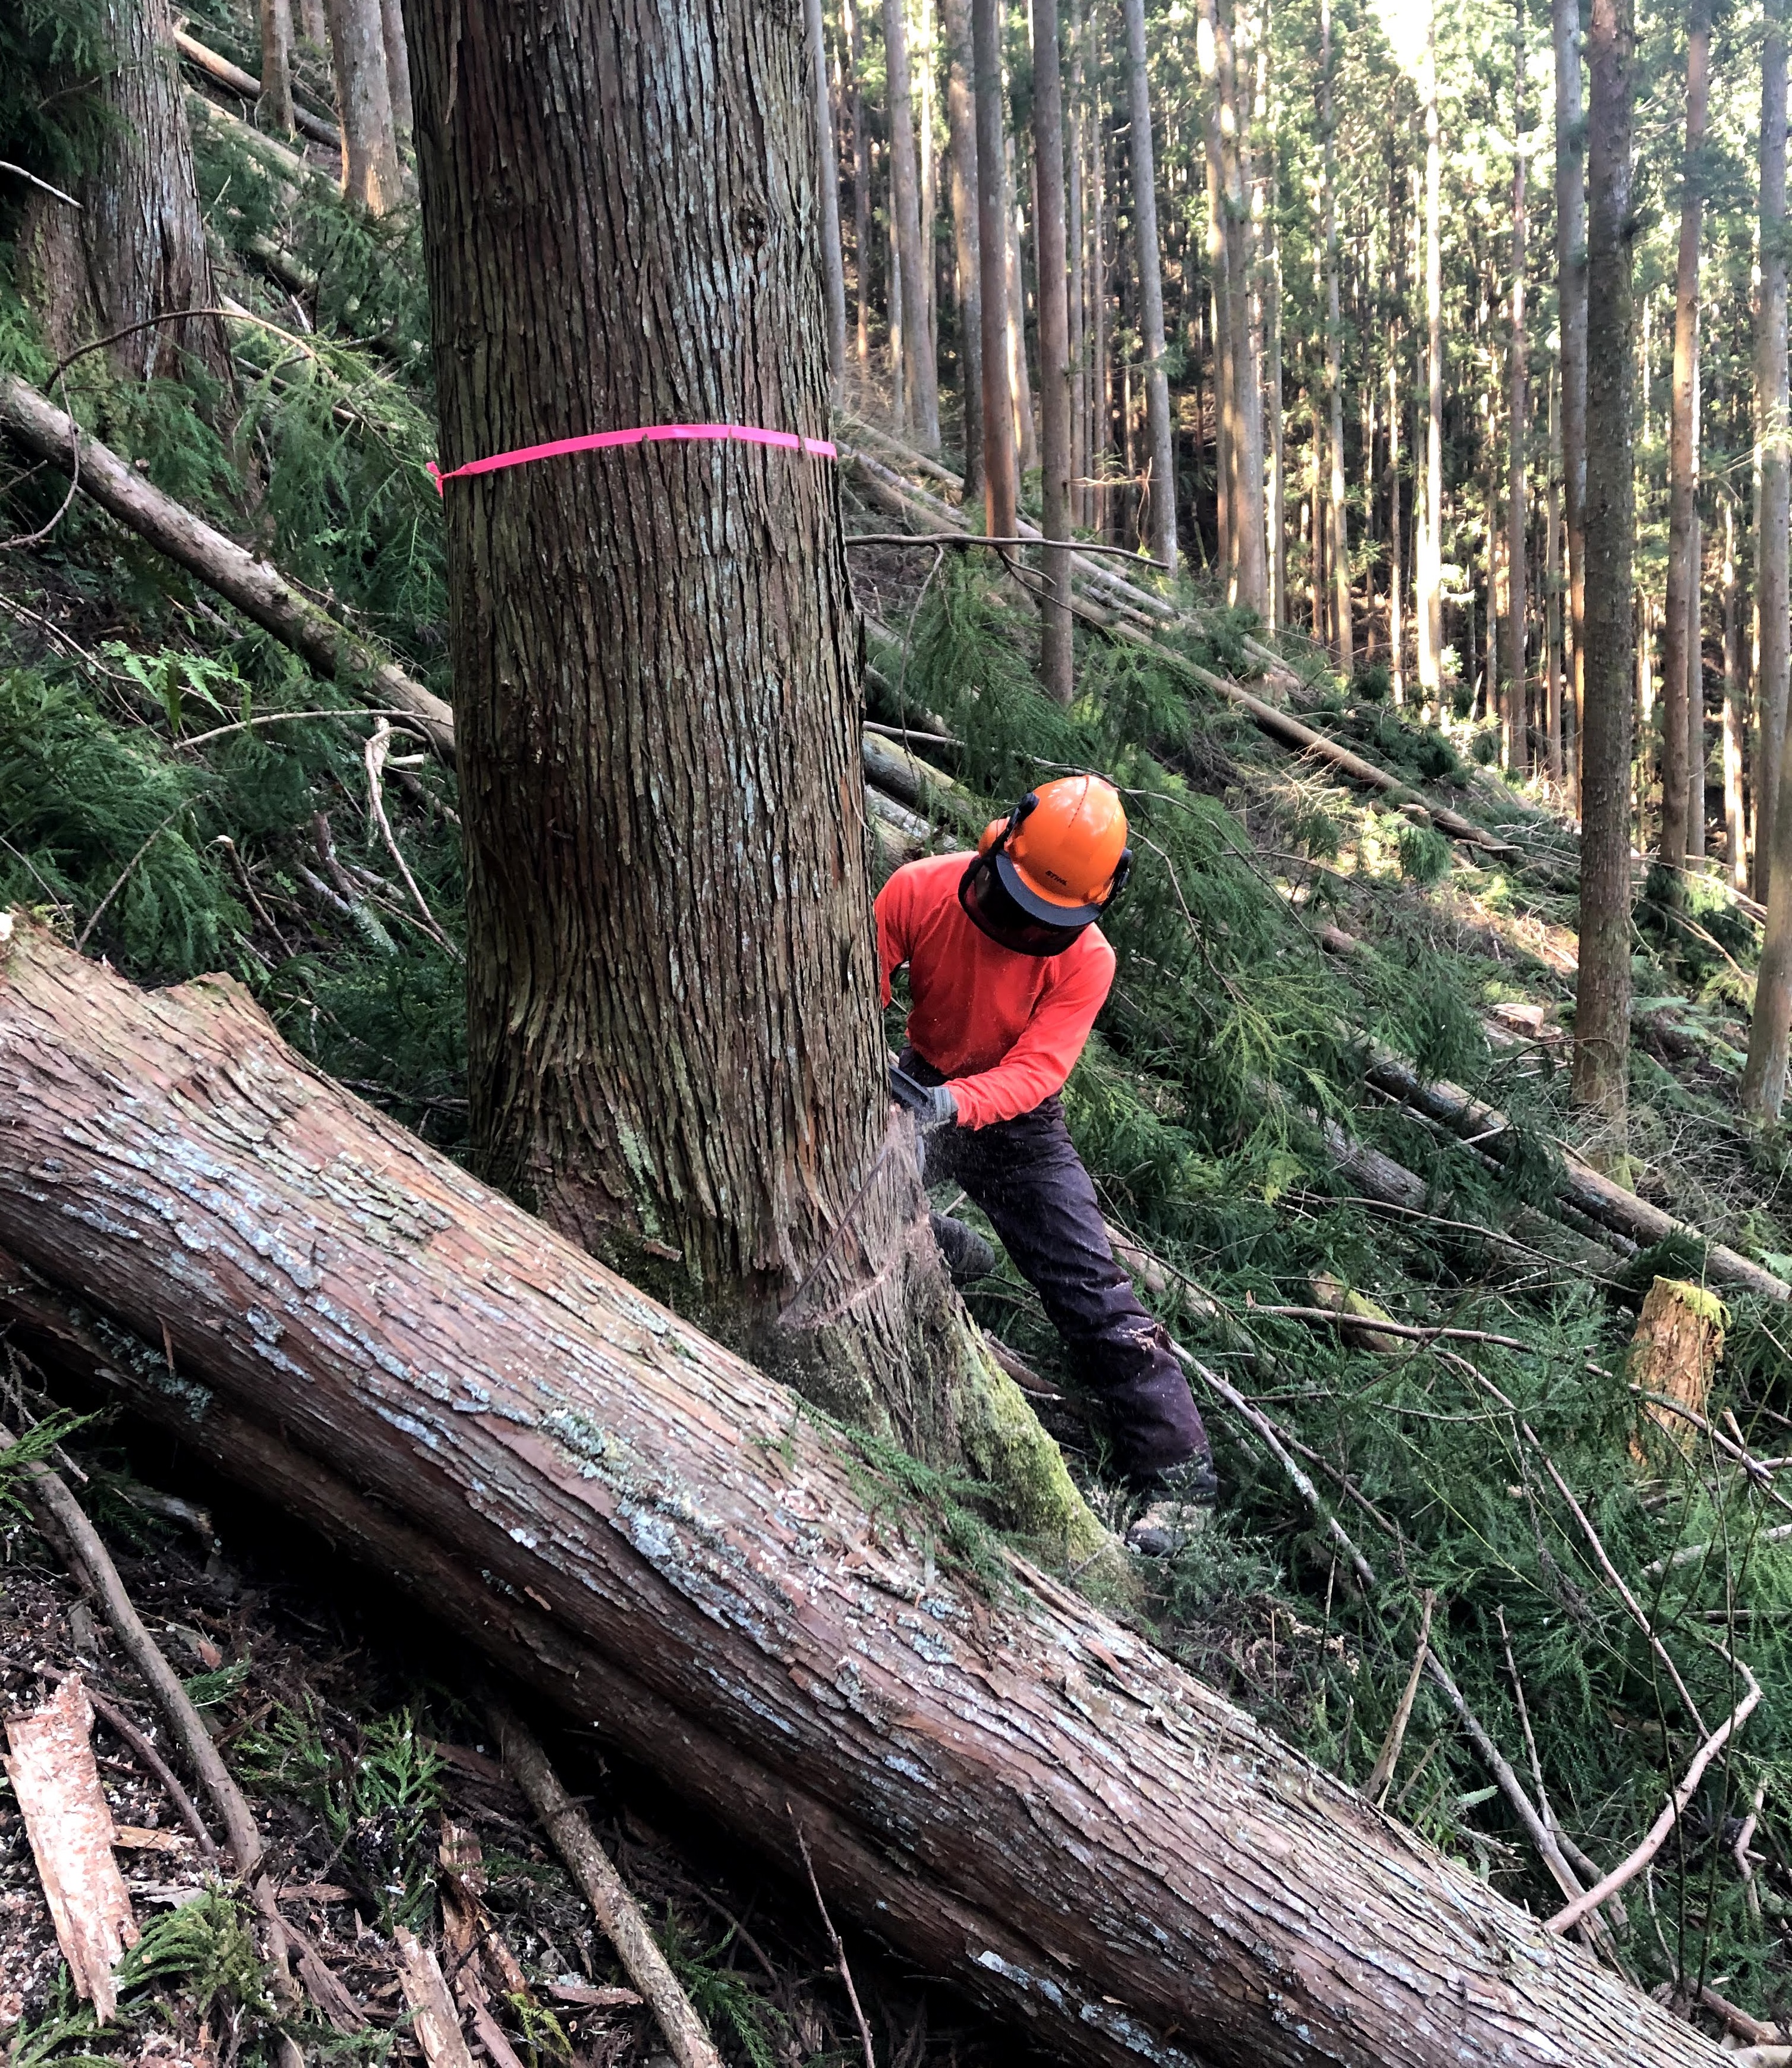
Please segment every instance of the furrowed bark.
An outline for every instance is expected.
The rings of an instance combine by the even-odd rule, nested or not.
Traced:
[[[984,391],[976,120],[973,89],[974,64],[970,0],[942,0],[942,17],[947,57],[947,105],[950,136],[950,183],[959,287],[959,327],[965,459],[964,491],[967,500],[981,500],[984,492]]]
[[[202,1447],[245,1444],[267,1490],[311,1515],[326,1508],[470,1633],[609,1731],[698,1806],[790,1866],[795,1808],[833,1900],[902,1952],[1081,2062],[1245,2068],[1487,2068],[1517,2058],[1605,2068],[1718,2068],[1719,2049],[1401,1830],[1127,1632],[1017,1560],[992,1596],[942,1558],[937,1528],[905,1532],[901,1505],[872,1508],[839,1439],[780,1388],[303,1065],[228,979],[147,995],[22,927],[0,971],[0,1244],[53,1288],[104,1288],[104,1311],[86,1326],[128,1392],[160,1394]]]
[[[931,1244],[917,1238],[919,1180],[891,1132],[859,765],[857,641],[832,465],[801,452],[707,441],[582,454],[446,482],[450,626],[467,858],[469,1083],[472,1139],[484,1172],[558,1227],[800,1384],[825,1407],[943,1465],[1014,1436],[1021,1502],[1053,1501],[1094,1550],[1103,1538],[1037,1427],[992,1430],[991,1374]],[[654,0],[590,0],[515,20],[499,0],[471,0],[457,14],[414,17],[412,53],[443,449],[447,466],[587,429],[694,420],[825,436],[829,419],[825,320],[814,254],[813,73],[800,14],[730,0],[693,29]]]
[[[453,754],[454,717],[447,705],[362,641],[283,580],[275,568],[167,496],[98,440],[80,434],[69,417],[17,377],[0,376],[0,429],[34,458],[67,472],[78,438],[79,487],[111,515],[292,649],[322,676],[367,691],[369,699],[405,711],[438,751]]]

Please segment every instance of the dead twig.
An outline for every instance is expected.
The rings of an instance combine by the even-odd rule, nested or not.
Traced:
[[[43,179],[23,167],[10,161],[0,161],[0,172],[14,175],[79,212],[83,211],[83,204],[63,189]]]
[[[393,727],[383,714],[364,746],[363,757],[368,776],[369,810],[383,841],[430,934],[457,963],[463,960],[462,954],[438,924],[399,849],[384,806],[381,778],[393,737]]]
[[[1430,1631],[1436,1598],[1434,1591],[1428,1589],[1423,1593],[1420,1627],[1411,1668],[1392,1721],[1374,1767],[1363,1789],[1364,1795],[1378,1808],[1383,1807],[1398,1762],[1428,1653]]]
[[[178,1815],[197,1843],[202,1859],[209,1865],[217,1861],[216,1847],[195,1804],[157,1748],[120,1708],[89,1685],[88,1696],[95,1711],[161,1785]]]
[[[1560,1933],[1578,1922],[1593,1907],[1632,1879],[1647,1866],[1667,1840],[1711,1762],[1740,1728],[1761,1699],[1762,1689],[1745,1663],[1735,1659],[1735,1667],[1747,1683],[1747,1691],[1723,1724],[1702,1744],[1665,1808],[1640,1843],[1599,1883],[1546,1921],[1546,1928],[1554,1933]]]
[[[482,1704],[500,1748],[503,1765],[528,1800],[578,1885],[633,1984],[652,2010],[678,2068],[723,2068],[719,2053],[582,1810],[568,1797],[542,1748],[511,1710],[489,1694]]]
[[[1362,1332],[1374,1332],[1426,1343],[1440,1340],[1468,1341],[1539,1354],[1537,1346],[1509,1336],[1486,1331],[1442,1326],[1431,1327],[1401,1324],[1379,1316],[1367,1317],[1322,1308],[1252,1304],[1248,1313],[1292,1319]]]
[[[843,1946],[823,1899],[802,1826],[788,1802],[786,1810],[790,1814],[810,1885],[855,2017],[864,2053],[865,2068],[876,2068],[873,2042],[867,2021],[860,2001]]]

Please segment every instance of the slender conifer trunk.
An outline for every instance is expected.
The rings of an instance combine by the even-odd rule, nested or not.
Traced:
[[[947,105],[949,133],[950,185],[959,288],[959,340],[967,502],[981,499],[984,493],[984,440],[982,307],[978,206],[977,145],[970,0],[941,0],[947,63]]]
[[[1756,675],[1757,739],[1753,772],[1755,838],[1752,889],[1757,898],[1766,901],[1779,850],[1774,828],[1782,788],[1792,604],[1788,580],[1789,513],[1792,513],[1792,423],[1788,416],[1787,268],[1786,187],[1787,75],[1786,0],[1764,0],[1759,189],[1760,279],[1755,336],[1754,371],[1760,515],[1756,531],[1756,597],[1760,655]]]
[[[342,135],[342,177],[344,196],[377,218],[389,213],[401,198],[401,180],[380,0],[327,0],[330,43]]]
[[[858,0],[841,0],[850,75],[850,122],[853,171],[855,257],[855,350],[861,381],[869,372],[870,355],[871,234],[870,222],[870,156],[862,81],[863,51]]]
[[[1342,338],[1338,273],[1339,261],[1335,186],[1335,118],[1334,108],[1333,25],[1330,0],[1321,0],[1322,155],[1322,197],[1325,276],[1326,380],[1329,413],[1329,528],[1335,653],[1338,670],[1347,680],[1354,667],[1348,523],[1346,513],[1343,437]]]
[[[1573,1097],[1599,1126],[1599,1153],[1609,1165],[1625,1155],[1630,1008],[1631,682],[1635,647],[1632,569],[1635,505],[1631,404],[1635,346],[1632,280],[1631,148],[1635,51],[1631,0],[1593,0],[1588,47],[1591,86],[1588,125],[1588,307],[1586,534],[1587,564],[1586,716],[1582,766],[1582,824]]]
[[[1727,488],[1722,495],[1724,541],[1721,584],[1724,695],[1723,752],[1726,872],[1733,888],[1745,890],[1747,882],[1747,830],[1744,776],[1747,727],[1746,685],[1741,660],[1740,599],[1735,532],[1735,499]]]
[[[806,33],[813,75],[819,196],[821,253],[828,321],[829,364],[833,389],[837,393],[845,368],[846,318],[844,259],[839,210],[839,184],[829,92],[823,0],[804,0]]]
[[[890,165],[890,202],[901,276],[901,365],[891,370],[902,384],[906,419],[924,449],[935,450],[939,441],[936,374],[929,347],[926,266],[921,231],[919,189],[908,53],[905,0],[883,0]]]
[[[1237,603],[1264,617],[1269,609],[1264,500],[1264,446],[1259,327],[1252,321],[1249,185],[1246,141],[1232,26],[1224,5],[1215,9],[1220,136],[1221,220],[1227,257],[1225,283],[1231,351],[1232,450],[1231,494]]]
[[[1696,610],[1696,535],[1698,476],[1696,410],[1704,173],[1700,162],[1707,124],[1711,35],[1711,0],[1692,0],[1688,26],[1684,148],[1676,271],[1669,451],[1669,511],[1662,708],[1662,812],[1659,854],[1668,871],[1664,894],[1677,901],[1684,894],[1679,871],[1688,854],[1692,780],[1688,749],[1692,673],[1696,664],[1696,643],[1690,635]]]
[[[1546,671],[1545,737],[1547,769],[1552,786],[1560,786],[1563,775],[1564,619],[1562,488],[1562,463],[1559,373],[1552,371],[1549,381],[1548,470],[1546,556]]]
[[[1574,750],[1570,759],[1577,799],[1585,695],[1586,621],[1584,505],[1586,458],[1586,371],[1587,291],[1586,165],[1579,0],[1552,0],[1555,83],[1555,192],[1560,376],[1562,383],[1562,479],[1567,556],[1567,597]]]
[[[1073,525],[1087,525],[1085,482],[1089,474],[1089,396],[1085,204],[1085,78],[1081,0],[1071,0],[1066,40],[1072,63],[1066,116],[1066,241],[1069,272],[1068,325],[1070,372],[1071,450],[1070,520]]]
[[[1069,356],[1062,95],[1057,0],[1032,0],[1034,146],[1037,190],[1036,241],[1038,275],[1043,535],[1047,541],[1069,540],[1071,466]],[[1045,692],[1060,704],[1069,705],[1074,690],[1069,552],[1048,546],[1041,556],[1043,584],[1041,675]]]
[[[1528,609],[1526,448],[1529,403],[1525,281],[1526,259],[1526,170],[1523,146],[1525,71],[1523,0],[1515,0],[1513,51],[1515,152],[1512,187],[1513,221],[1511,315],[1508,360],[1507,634],[1509,693],[1505,707],[1505,761],[1509,768],[1528,768],[1531,762],[1526,655]]]
[[[261,93],[256,112],[261,123],[281,136],[290,136],[295,133],[295,124],[291,74],[292,17],[291,0],[259,0],[259,11],[261,59]]]
[[[410,147],[414,124],[407,41],[402,15],[401,0],[380,0],[381,30],[396,140],[401,149]]]
[[[1001,62],[1000,0],[971,0],[974,56],[983,357],[986,533],[992,536],[1015,536],[1017,491],[1013,400],[1008,354],[1008,236],[1005,220],[1004,113]]]
[[[1178,563],[1178,535],[1174,453],[1167,374],[1160,244],[1158,224],[1150,80],[1145,31],[1144,0],[1122,0],[1129,64],[1134,237],[1139,298],[1139,325],[1145,357],[1146,405],[1151,452],[1151,543],[1154,555],[1173,570]]]
[[[1436,62],[1436,0],[1427,10],[1426,47],[1422,63],[1420,86],[1426,145],[1423,212],[1424,267],[1427,331],[1423,519],[1417,539],[1415,601],[1419,675],[1422,703],[1435,712],[1442,704],[1443,348],[1441,252],[1441,151]]]

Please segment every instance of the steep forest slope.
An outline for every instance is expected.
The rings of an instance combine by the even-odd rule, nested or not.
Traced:
[[[886,392],[865,381],[840,416],[840,495],[865,630],[867,845],[878,861],[967,841],[1046,771],[1100,767],[1125,790],[1140,860],[1111,926],[1120,978],[1065,1104],[1125,1259],[1180,1343],[1216,1443],[1223,1492],[1213,1526],[1151,1579],[1136,1614],[1160,1644],[1326,1767],[1541,1915],[1626,1860],[1751,1686],[1761,1699],[1685,1800],[1664,1845],[1603,1911],[1601,1952],[1710,2030],[1760,2042],[1792,2013],[1784,1921],[1792,1896],[1792,1503],[1779,1484],[1792,1431],[1792,1143],[1737,1117],[1761,912],[1713,876],[1672,902],[1637,878],[1627,1159],[1595,1171],[1569,1097],[1578,840],[1559,795],[1493,772],[1486,714],[1420,724],[1375,662],[1339,677],[1326,653],[1227,605],[1206,576],[1111,562],[1125,585],[1085,584],[1068,708],[1038,688],[1039,615],[1025,579],[927,538],[967,521],[957,472],[908,448]],[[322,1068],[451,1154],[466,1146],[459,828],[453,767],[369,682],[328,678],[15,443],[0,454],[0,896],[148,986],[228,970]],[[171,358],[145,381],[54,340],[22,241],[0,279],[0,360],[173,499],[255,553],[434,693],[446,697],[443,561],[417,219],[409,201],[378,218],[340,199],[328,147],[258,136],[214,78],[193,75],[189,116],[227,364]],[[181,1470],[128,1427],[66,1437],[107,1498],[99,1516],[200,1677],[220,1744],[285,1822],[294,1881],[346,1986],[391,2025],[390,1934],[434,1916],[441,1818],[486,1828],[495,1907],[530,1971],[504,2021],[527,2058],[646,2059],[645,2022],[554,2023],[549,1980],[599,1985],[536,1831],[469,1747],[439,1655],[403,1655],[376,1619],[348,1661],[313,1630],[291,1541],[254,1545],[255,1516],[230,1518],[255,1580],[155,1535],[135,1473]],[[204,2017],[248,2054],[271,2047],[227,1899],[141,1956],[133,2024],[97,2037],[59,1980],[34,1896],[0,1984],[16,2062],[205,2055]],[[796,1927],[767,1955],[689,1856],[641,1831],[624,1855],[731,2059],[837,2058],[848,2015],[789,1976],[829,1957]],[[1105,1520],[1126,1511],[1032,1294],[1006,1266],[971,1296]],[[47,1626],[71,1613],[46,1545],[19,1525],[0,1603],[0,1656],[22,1700]],[[924,2009],[890,1985],[880,2059],[984,2058],[988,2033],[928,2039]],[[250,22],[210,0],[190,26],[238,66],[259,63]],[[34,14],[0,53],[81,66]],[[14,1410],[53,1413],[42,1375],[12,1362]],[[300,99],[331,101],[316,50],[299,60]],[[6,1905],[30,1883],[9,1811]]]

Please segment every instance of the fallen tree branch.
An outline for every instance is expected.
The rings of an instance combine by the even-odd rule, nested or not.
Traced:
[[[1761,1699],[1762,1690],[1747,1666],[1739,1659],[1733,1661],[1747,1684],[1747,1691],[1723,1724],[1701,1745],[1665,1808],[1640,1843],[1595,1887],[1579,1896],[1546,1921],[1546,1929],[1560,1934],[1582,1919],[1590,1910],[1628,1883],[1648,1865],[1665,1842],[1710,1764],[1743,1724]]]
[[[866,1488],[858,1448],[771,1382],[294,1056],[238,987],[220,977],[147,995],[21,926],[0,970],[0,1242],[39,1275],[104,1299],[84,1333],[6,1264],[0,1306],[79,1364],[85,1333],[108,1393],[145,1406],[268,1500],[318,1519],[479,1645],[659,1775],[694,1807],[800,1872],[786,1803],[796,1809],[832,1906],[1045,2042],[1102,2068],[1248,2058],[1256,2068],[1485,2068],[1521,2057],[1616,2068],[1721,2068],[1712,2044],[1581,1956],[1065,1586],[1015,1558],[996,1587],[943,1557],[939,1529],[896,1494]],[[153,1342],[167,1321],[181,1376]]]
[[[285,580],[276,570],[157,489],[108,447],[81,433],[70,417],[17,376],[0,376],[0,428],[31,455],[67,473],[78,463],[79,489],[124,525],[296,652],[320,675],[354,688],[366,687],[380,702],[401,710],[443,755],[452,757],[454,721],[448,706]]]
[[[878,2068],[872,2038],[841,1941],[823,1899],[805,1837],[793,1810],[790,1813],[805,1868],[820,1915],[833,1951],[837,1969],[844,1984],[856,2021],[863,2050],[866,2068]]]
[[[1429,1651],[1430,1631],[1436,1598],[1435,1592],[1428,1588],[1423,1592],[1421,1622],[1412,1664],[1394,1717],[1375,1765],[1362,1789],[1366,1797],[1379,1808],[1383,1808],[1397,1764]]]
[[[508,1707],[489,1695],[482,1705],[499,1743],[503,1765],[525,1794],[580,1888],[631,1981],[653,2013],[678,2068],[723,2068],[715,2046],[581,1809],[568,1796],[541,1747]]]
[[[959,534],[935,532],[923,535],[878,533],[849,533],[843,535],[842,543],[848,548],[875,546],[904,548],[944,546],[956,548],[1014,549],[1048,543],[1039,535],[996,537],[968,531]],[[1169,572],[1163,564],[1127,549],[1079,539],[1074,542],[1074,551],[1080,555],[1112,557],[1162,572]]]

